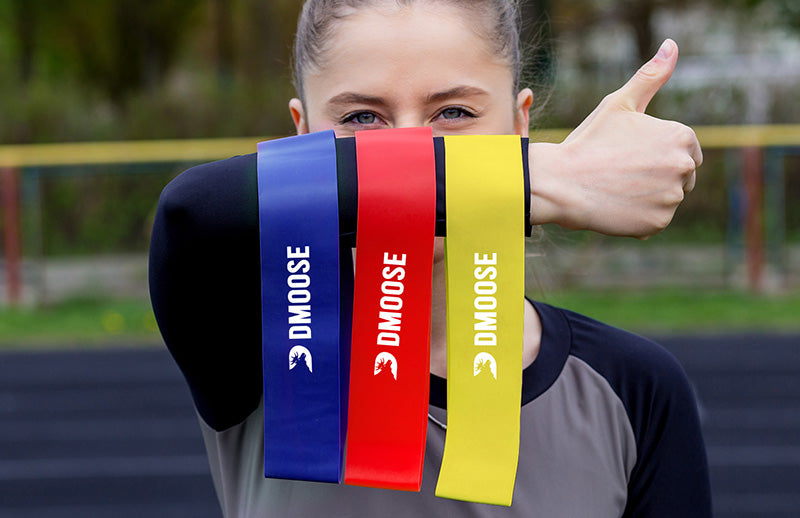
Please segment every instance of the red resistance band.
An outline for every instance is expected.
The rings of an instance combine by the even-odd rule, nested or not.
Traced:
[[[356,151],[358,174],[358,200],[355,283],[350,373],[348,428],[345,473],[346,484],[416,491],[420,490],[427,426],[429,377],[431,279],[436,207],[435,161],[431,128],[404,128],[356,132]]]

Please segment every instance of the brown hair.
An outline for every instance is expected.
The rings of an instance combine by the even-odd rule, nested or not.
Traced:
[[[311,68],[320,66],[321,56],[325,49],[325,41],[330,37],[335,21],[345,18],[356,10],[380,2],[393,2],[398,6],[407,6],[418,0],[306,0],[299,19],[294,48],[294,83],[298,94],[304,101],[304,73]],[[445,2],[470,10],[488,20],[484,30],[485,38],[491,43],[496,54],[507,60],[512,71],[514,91],[518,91],[522,66],[520,48],[519,12],[517,0],[426,0]]]

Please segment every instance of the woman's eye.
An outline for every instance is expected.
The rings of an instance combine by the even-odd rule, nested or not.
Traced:
[[[355,119],[358,123],[363,124],[371,124],[375,122],[376,118],[374,114],[366,112],[361,113],[357,114]]]
[[[449,108],[445,110],[442,113],[443,118],[448,119],[453,119],[457,118],[462,115],[463,111],[461,109],[455,108]]]
[[[468,117],[472,118],[476,116],[471,113],[464,108],[456,107],[449,107],[451,108],[446,108],[440,112],[440,118],[448,120],[458,119],[464,117]]]
[[[355,112],[345,117],[342,122],[344,123],[353,122],[359,124],[368,125],[373,124],[377,122],[377,117],[374,113],[368,112]]]

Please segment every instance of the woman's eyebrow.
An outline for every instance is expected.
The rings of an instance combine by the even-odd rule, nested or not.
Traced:
[[[353,92],[344,92],[339,94],[338,94],[328,100],[327,104],[332,105],[367,104],[372,105],[385,105],[388,103],[381,97]]]
[[[477,87],[464,85],[460,85],[446,90],[429,94],[426,98],[426,104],[431,104],[440,102],[457,97],[465,97],[488,96],[489,92]]]

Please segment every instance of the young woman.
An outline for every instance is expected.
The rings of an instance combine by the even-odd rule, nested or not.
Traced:
[[[682,369],[670,355],[654,343],[569,312],[526,300],[523,358],[523,395],[520,454],[513,505],[509,509],[433,497],[444,444],[446,351],[443,247],[438,240],[434,259],[431,340],[431,404],[422,492],[414,493],[263,478],[263,410],[261,396],[258,242],[250,237],[246,213],[235,208],[237,175],[248,158],[240,157],[192,169],[170,185],[162,196],[151,249],[151,293],[163,336],[189,383],[200,417],[216,489],[226,516],[548,516],[710,516],[709,484],[704,448],[693,395]],[[527,87],[519,90],[520,62],[515,0],[306,0],[299,25],[295,51],[297,97],[288,103],[298,134],[334,128],[337,136],[349,136],[361,129],[432,126],[434,134],[527,134],[533,95]],[[650,99],[669,77],[677,59],[677,46],[668,39],[659,51],[624,87],[609,96],[563,144],[530,144],[532,224],[549,222],[616,235],[646,237],[664,228],[693,181],[702,157],[693,131],[677,123],[657,120],[643,113]],[[198,192],[216,200],[224,215],[195,202]],[[225,186],[216,180],[224,169]]]

